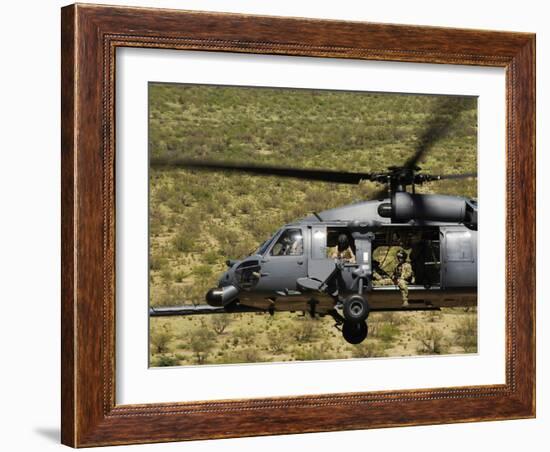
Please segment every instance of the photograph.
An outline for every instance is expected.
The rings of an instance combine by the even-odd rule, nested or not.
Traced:
[[[477,225],[478,97],[470,96],[148,82],[149,205],[149,367],[160,367],[473,354],[478,350],[477,294],[478,260]]]

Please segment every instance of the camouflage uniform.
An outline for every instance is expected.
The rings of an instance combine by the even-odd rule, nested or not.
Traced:
[[[408,306],[408,283],[412,280],[413,273],[411,264],[405,260],[407,255],[405,251],[401,250],[396,254],[402,256],[391,277],[387,275],[383,275],[379,265],[374,265],[372,275],[373,285],[380,286],[395,285],[399,288],[403,302],[403,306]]]
[[[355,261],[355,256],[350,246],[340,253],[337,246],[331,247],[327,248],[327,256],[332,259],[336,259],[341,260],[352,263],[356,262]]]
[[[393,282],[387,273],[382,269],[377,261],[373,261],[373,265],[372,278],[373,285],[392,285]]]
[[[405,261],[400,261],[395,269],[393,274],[393,278],[397,285],[401,293],[402,298],[403,302],[403,306],[408,306],[408,294],[409,290],[408,288],[408,284],[412,278],[413,274],[412,267],[410,263]]]
[[[373,273],[373,285],[378,286],[386,286],[393,285],[396,283],[391,278],[382,276],[377,273]]]

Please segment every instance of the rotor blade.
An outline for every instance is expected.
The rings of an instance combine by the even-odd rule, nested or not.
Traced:
[[[438,181],[439,180],[443,180],[460,179],[473,178],[477,178],[477,173],[466,173],[462,174],[458,174],[440,175],[436,176]]]
[[[437,141],[447,134],[452,125],[461,113],[463,111],[467,109],[469,104],[468,99],[461,99],[453,96],[442,99],[438,104],[432,113],[432,116],[425,131],[420,136],[413,155],[405,162],[404,166],[408,168],[414,169],[433,145]]]
[[[318,169],[298,169],[285,167],[261,165],[254,165],[238,163],[218,161],[201,161],[186,159],[178,159],[174,160],[162,159],[152,159],[151,166],[155,167],[178,168],[189,168],[204,171],[216,171],[220,170],[260,175],[275,176],[336,183],[353,184],[357,184],[362,180],[373,180],[374,175],[370,173],[352,173]]]
[[[267,312],[267,310],[251,307],[239,305],[232,307],[231,311],[226,310],[224,307],[215,307],[205,304],[198,305],[187,305],[163,307],[150,307],[149,312],[149,317],[180,316],[212,314],[225,314],[231,312],[231,313],[258,312]]]

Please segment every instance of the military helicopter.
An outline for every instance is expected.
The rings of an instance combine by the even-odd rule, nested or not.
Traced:
[[[150,316],[190,315],[212,313],[263,312],[273,315],[277,311],[301,312],[311,316],[331,316],[347,343],[358,344],[368,336],[368,316],[371,311],[434,310],[444,307],[468,307],[477,305],[477,201],[457,196],[415,193],[415,188],[427,182],[449,179],[475,178],[476,174],[435,175],[423,173],[417,163],[449,124],[434,130],[431,126],[420,140],[414,155],[401,166],[393,166],[382,172],[360,173],[209,161],[188,160],[156,161],[154,165],[186,168],[202,171],[225,171],[348,184],[372,181],[384,186],[372,199],[312,214],[282,227],[247,257],[227,260],[227,269],[221,276],[217,285],[205,294],[207,305],[150,308]],[[413,274],[408,284],[408,305],[403,306],[401,293],[396,283],[379,285],[376,280],[391,248],[409,249]],[[329,250],[334,248],[345,237],[355,259],[346,259],[330,255]]]

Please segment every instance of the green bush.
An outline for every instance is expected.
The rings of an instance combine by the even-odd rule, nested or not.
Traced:
[[[168,262],[166,258],[158,256],[153,253],[152,252],[149,261],[149,266],[150,270],[154,271],[158,271],[162,269],[167,263]]]
[[[210,251],[205,252],[203,258],[205,263],[209,265],[212,265],[217,264],[222,262],[223,260],[219,254],[214,250],[210,250]]]
[[[200,326],[193,329],[187,336],[188,347],[193,352],[196,364],[205,364],[209,355],[214,347],[215,341],[215,336],[213,332],[202,326]]]
[[[190,235],[185,232],[179,232],[173,239],[173,245],[176,250],[183,253],[194,251],[196,246],[196,239]]]
[[[154,367],[168,367],[175,366],[179,364],[179,360],[176,357],[164,354],[159,356],[155,356],[151,362],[151,366]]]
[[[192,273],[195,278],[203,279],[208,278],[212,275],[213,271],[211,265],[200,265],[193,267],[192,272]]]
[[[386,343],[392,343],[396,337],[399,333],[399,329],[395,325],[387,324],[380,324],[376,333],[376,337]]]
[[[253,328],[247,327],[242,327],[234,331],[234,337],[241,343],[247,345],[251,345],[254,343],[256,336],[256,332]]]

